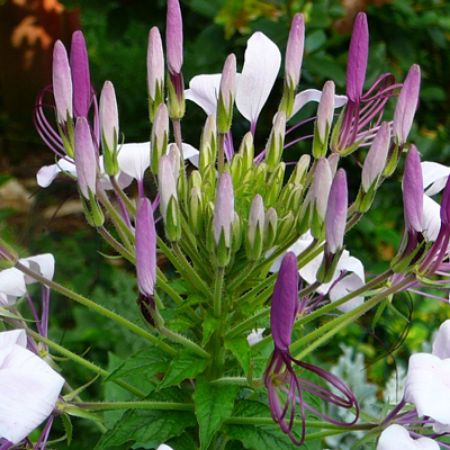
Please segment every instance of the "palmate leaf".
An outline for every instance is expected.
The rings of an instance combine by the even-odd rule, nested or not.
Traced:
[[[229,385],[215,385],[209,383],[200,377],[197,381],[195,392],[193,396],[195,407],[195,412],[199,426],[200,448],[202,450],[207,449],[216,432],[220,429],[225,419],[231,416],[238,388],[237,386]]]
[[[168,368],[166,374],[159,387],[162,388],[177,385],[184,380],[194,377],[200,373],[206,368],[207,360],[189,352],[183,352],[175,356]]]
[[[133,410],[128,410],[116,424],[112,429],[105,433],[97,444],[94,450],[109,450],[115,447],[130,443],[138,442],[144,445],[147,442],[154,442],[161,443],[178,436],[182,434],[186,429],[195,425],[196,421],[194,414],[190,412],[178,411]]]

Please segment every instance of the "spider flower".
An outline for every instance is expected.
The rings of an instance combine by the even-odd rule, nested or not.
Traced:
[[[305,391],[323,400],[348,409],[355,407],[355,418],[350,424],[356,423],[359,413],[359,409],[357,401],[353,393],[342,381],[332,374],[318,367],[296,359],[290,353],[289,348],[296,316],[299,311],[298,292],[298,286],[299,278],[297,266],[297,259],[294,253],[288,252],[283,258],[274,289],[272,299],[270,321],[274,346],[274,350],[264,375],[264,382],[268,392],[269,404],[273,420],[278,423],[282,431],[287,434],[294,444],[300,445],[304,442],[306,431],[306,422],[305,415],[306,409],[321,418],[340,425],[348,425],[323,414],[304,400]],[[333,392],[327,388],[308,380],[299,377],[295,371],[294,366],[307,370],[333,387],[339,394]],[[301,424],[300,431],[298,435],[293,432],[298,408]]]
[[[418,439],[413,439],[407,429],[406,429],[400,425],[394,424],[386,428],[381,434],[379,438],[376,450],[396,450],[400,448],[407,450],[439,450],[439,446],[437,442],[430,438],[422,437]]]

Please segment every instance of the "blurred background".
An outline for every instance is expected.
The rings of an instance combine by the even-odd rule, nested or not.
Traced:
[[[148,121],[146,87],[146,52],[148,31],[153,24],[164,30],[165,0],[0,0],[0,234],[15,243],[23,255],[46,252],[54,253],[57,261],[56,278],[61,282],[122,313],[133,320],[137,320],[134,304],[136,297],[133,273],[121,262],[110,259],[105,261],[102,253],[108,251],[85,223],[74,183],[62,177],[45,190],[36,186],[35,175],[40,166],[54,162],[54,155],[42,143],[33,127],[32,114],[36,94],[51,81],[51,57],[54,41],[60,39],[69,46],[72,31],[82,28],[87,40],[94,88],[99,92],[105,79],[114,82],[118,98],[121,129],[127,142],[148,140],[150,129]],[[185,53],[184,73],[186,82],[196,74],[220,72],[227,53],[233,51],[242,65],[246,41],[254,30],[264,31],[284,51],[291,17],[298,11],[306,16],[307,37],[300,89],[320,88],[327,79],[334,79],[339,93],[344,93],[347,52],[353,18],[358,11],[366,11],[369,17],[370,51],[367,85],[373,82],[379,73],[390,71],[401,81],[412,63],[420,63],[423,78],[420,104],[412,137],[425,159],[450,164],[450,2],[443,0],[313,0],[180,0],[184,17]],[[365,377],[380,383],[399,365],[404,365],[410,351],[419,349],[430,337],[430,333],[448,314],[440,304],[432,300],[406,298],[397,313],[387,311],[379,324],[372,323],[370,317],[360,326],[349,329],[347,342],[365,356]],[[384,185],[371,212],[350,235],[347,245],[354,255],[363,260],[369,273],[385,268],[394,254],[402,229],[402,207],[400,193],[400,175]],[[103,322],[65,300],[53,295],[52,336],[73,350],[87,353],[89,358],[104,365],[113,364],[109,351],[120,357],[138,345],[131,337],[119,331],[102,327]],[[197,146],[203,113],[193,104],[189,104],[184,134],[187,142]],[[282,85],[281,77],[262,117],[262,124],[268,124],[277,105]],[[394,352],[412,322],[416,326],[406,339],[407,345],[399,352]],[[341,348],[331,346],[325,350],[333,362],[341,352]],[[74,366],[72,375],[82,383],[87,382],[87,375]],[[364,153],[350,160],[349,170],[363,160]],[[85,424],[87,436],[96,431]],[[359,178],[353,177],[356,189]]]

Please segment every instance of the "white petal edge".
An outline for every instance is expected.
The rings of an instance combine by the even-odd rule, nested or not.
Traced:
[[[424,189],[426,194],[431,196],[436,194],[443,190],[445,186],[447,179],[450,174],[450,167],[434,162],[425,161],[421,163]]]
[[[438,235],[441,226],[440,209],[440,205],[435,201],[429,197],[424,193],[423,206],[423,215],[422,220],[423,232],[424,236],[427,241],[431,242],[435,241]]]
[[[138,180],[142,180],[145,172],[150,165],[150,159],[151,151],[150,142],[144,142],[140,143],[132,143],[124,144],[119,148],[118,159],[119,169],[131,178]]]
[[[237,85],[236,101],[236,105],[241,114],[252,123],[256,123],[260,113],[268,98],[278,75],[281,63],[281,54],[276,44],[261,32],[255,32],[248,40],[244,58],[244,63],[240,79]]]
[[[9,268],[0,272],[0,304],[6,306],[11,305],[15,303],[16,298],[25,295],[26,291],[26,286],[24,274],[16,268]]]
[[[54,275],[55,265],[55,260],[53,255],[49,253],[37,255],[22,259],[19,261],[32,270],[38,273],[42,276],[48,279],[52,280]],[[28,284],[36,282],[35,279],[25,274],[25,282]]]
[[[307,89],[297,94],[294,99],[293,112],[289,118],[293,117],[296,113],[302,109],[307,103],[312,102],[320,102],[322,91],[314,89]],[[334,105],[335,109],[343,106],[347,103],[348,99],[345,95],[335,95],[334,100]]]
[[[442,323],[437,333],[433,342],[432,350],[432,354],[442,359],[450,358],[450,320],[446,320],[446,321]]]
[[[439,445],[434,440],[425,437],[415,440],[411,438],[408,431],[404,427],[394,424],[386,428],[381,434],[379,438],[376,450],[397,450],[401,448],[403,450],[439,450]]]
[[[207,115],[216,115],[217,103],[221,77],[221,74],[208,74],[206,75],[199,75],[192,78],[189,83],[189,89],[185,90],[185,99],[192,101],[204,110]]]
[[[76,177],[76,171],[75,164],[71,161],[62,158],[58,160],[56,164],[48,165],[44,166],[39,169],[36,175],[37,183],[40,187],[45,188],[51,185],[59,173],[66,172]]]

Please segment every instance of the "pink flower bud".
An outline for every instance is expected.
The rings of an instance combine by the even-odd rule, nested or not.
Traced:
[[[236,91],[236,59],[234,54],[229,54],[225,61],[221,78],[219,92],[220,98],[223,102],[224,106],[227,111],[232,107]]]
[[[105,81],[101,93],[99,110],[101,131],[104,140],[109,150],[114,151],[117,146],[119,131],[119,125],[117,104],[115,92],[113,84],[109,81]]]
[[[333,81],[327,81],[324,85],[318,108],[317,117],[317,128],[320,140],[323,144],[327,138],[327,134],[330,130],[332,125],[334,113],[334,108],[335,86]]]
[[[161,36],[158,27],[152,27],[149,33],[147,55],[147,82],[149,95],[153,100],[155,98],[158,85],[162,87],[164,80],[164,57]]]
[[[224,232],[225,244],[229,248],[231,241],[231,233],[235,214],[234,207],[234,194],[231,175],[227,172],[225,172],[220,175],[216,192],[216,201],[214,211],[213,225],[214,231],[214,236],[216,244],[219,244],[221,235]]]
[[[324,158],[320,158],[317,162],[312,188],[312,193],[317,213],[322,220],[324,220],[327,208],[328,199],[332,182],[333,177],[331,169],[328,160]]]
[[[53,82],[53,91],[56,107],[57,119],[59,123],[65,123],[69,117],[72,117],[72,84],[71,71],[66,50],[62,42],[58,40],[55,44],[53,52],[52,80]]]
[[[173,170],[173,166],[170,157],[167,155],[162,155],[159,161],[158,176],[160,199],[160,207],[162,215],[165,221],[167,209],[171,198],[178,199],[177,193],[176,180],[174,176]]]
[[[299,82],[302,63],[304,50],[305,31],[304,18],[303,14],[296,13],[292,21],[286,50],[285,69],[286,79],[287,83],[295,89]]]
[[[166,46],[168,67],[171,74],[180,74],[183,63],[183,27],[182,18],[179,0],[167,0],[167,7],[166,32]]]
[[[412,145],[406,157],[403,181],[403,196],[405,225],[407,230],[418,232],[422,232],[423,228],[422,224],[423,218],[423,180],[420,155],[416,147]]]
[[[89,199],[89,191],[94,195],[96,192],[97,157],[96,149],[95,149],[89,125],[86,118],[80,117],[76,119],[75,132],[75,153],[74,158],[79,187],[82,194],[86,199]]]
[[[85,40],[82,31],[75,31],[72,36],[70,58],[70,62],[72,74],[73,90],[73,105],[75,117],[87,117],[91,100],[91,89],[89,65],[87,50]]]

